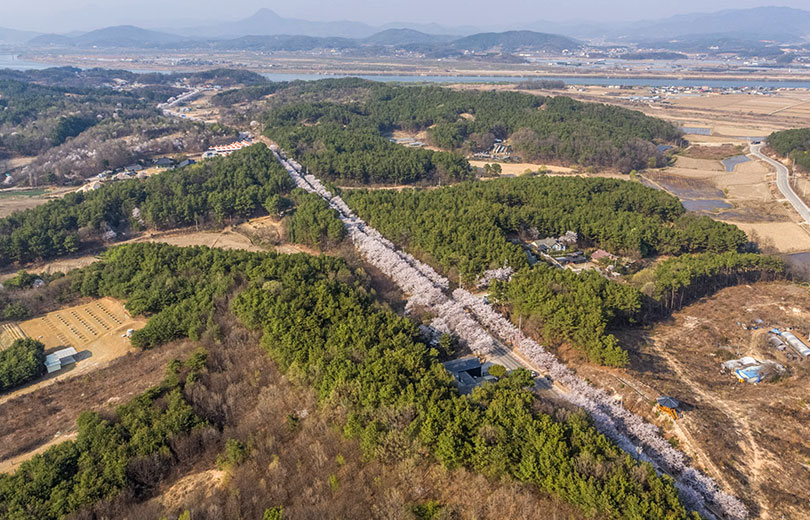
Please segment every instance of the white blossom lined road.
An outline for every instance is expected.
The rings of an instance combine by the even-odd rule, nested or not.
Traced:
[[[549,376],[557,383],[552,389],[557,396],[587,411],[593,419],[596,428],[632,456],[651,463],[658,471],[672,476],[685,504],[708,518],[715,518],[709,507],[734,520],[746,519],[749,511],[741,501],[721,490],[713,480],[689,465],[686,455],[673,447],[661,434],[659,429],[626,409],[613,397],[584,381],[533,340],[527,337],[503,316],[470,292],[459,288],[448,294],[450,282],[429,266],[401,250],[354,214],[341,197],[332,195],[314,176],[305,174],[300,164],[284,157],[274,144],[271,149],[299,188],[319,195],[336,211],[347,229],[349,238],[367,261],[388,275],[409,298],[406,309],[427,308],[436,316],[428,329],[436,333],[454,333],[478,355],[507,355],[515,363]]]

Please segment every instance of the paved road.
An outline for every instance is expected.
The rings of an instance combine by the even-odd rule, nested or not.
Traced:
[[[752,154],[774,167],[777,173],[777,187],[783,195],[790,203],[806,223],[810,224],[810,209],[798,196],[791,187],[788,179],[789,173],[787,167],[781,163],[770,158],[761,153],[762,144],[755,145],[751,144],[750,149]]]

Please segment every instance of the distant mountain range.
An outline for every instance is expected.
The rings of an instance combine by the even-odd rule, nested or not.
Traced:
[[[575,50],[582,47],[581,43],[563,36],[527,31],[511,31],[500,33],[481,33],[464,37],[428,34],[410,29],[387,29],[363,38],[352,38],[335,36],[322,37],[299,34],[248,35],[235,38],[220,38],[196,39],[184,36],[129,26],[116,26],[97,30],[76,36],[52,35],[39,35],[30,40],[29,45],[43,47],[112,48],[157,48],[166,50],[195,49],[272,51],[306,51],[320,49],[356,50],[362,54],[374,54],[392,48],[426,53],[433,57],[458,55],[469,52],[476,53],[510,54],[519,51],[560,52],[565,49]]]
[[[272,10],[262,9],[242,20],[203,27],[165,30],[153,30],[127,25],[104,28],[77,35],[46,35],[0,28],[0,43],[29,43],[34,46],[122,48],[126,47],[157,48],[187,48],[289,50],[308,50],[320,48],[361,49],[371,53],[375,47],[397,47],[434,56],[442,56],[462,52],[490,52],[509,54],[524,50],[556,52],[582,48],[581,40],[600,43],[629,44],[643,44],[651,47],[698,51],[716,46],[713,42],[744,49],[746,45],[762,46],[763,40],[784,44],[810,41],[810,11],[779,7],[719,11],[715,13],[680,15],[658,20],[618,24],[537,22],[523,25],[520,30],[504,30],[500,32],[483,32],[472,27],[446,27],[435,24],[389,24],[379,27],[351,21],[320,22],[281,17]]]
[[[73,37],[49,34],[37,36],[29,41],[29,45],[41,46],[48,45],[82,47],[105,47],[132,48],[166,46],[189,41],[190,39],[183,36],[145,29],[128,25],[99,29]]]
[[[510,31],[499,33],[482,33],[469,36],[453,41],[452,46],[459,50],[466,50],[476,52],[483,52],[495,49],[503,53],[513,53],[524,49],[531,50],[541,49],[546,51],[559,52],[566,50],[575,50],[582,47],[582,43],[565,36],[523,30],[525,31]]]
[[[27,42],[38,35],[38,33],[5,28],[0,27],[0,43],[17,44]]]
[[[709,37],[730,38],[749,41],[768,40],[784,43],[791,43],[810,40],[810,11],[783,7],[758,7],[758,8],[726,10],[710,13],[699,13],[679,15],[657,20],[650,20],[619,24],[579,23],[564,23],[541,21],[525,25],[526,29],[563,34],[568,36],[591,40],[599,39],[635,43],[654,40],[675,39],[685,40]]]

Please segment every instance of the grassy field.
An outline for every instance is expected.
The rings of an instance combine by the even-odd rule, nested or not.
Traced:
[[[43,188],[32,188],[34,189],[20,190],[0,190],[0,200],[9,198],[26,197],[31,197],[40,196],[46,193],[48,191]]]

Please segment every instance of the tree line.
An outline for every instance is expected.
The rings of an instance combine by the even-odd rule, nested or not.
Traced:
[[[796,166],[805,171],[810,171],[810,128],[800,128],[774,132],[767,139],[768,145],[778,154],[783,157],[788,157],[793,161]]]
[[[159,385],[148,390],[117,409],[112,416],[103,416],[95,412],[85,411],[77,420],[78,431],[76,440],[60,443],[22,463],[13,474],[0,474],[0,517],[10,520],[58,520],[100,501],[114,497],[126,489],[134,490],[155,485],[178,457],[179,437],[205,425],[204,421],[196,415],[184,395],[205,367],[205,353],[197,352],[183,364],[178,361],[170,365],[167,378]]]
[[[669,255],[703,251],[718,252],[742,250],[748,242],[745,233],[735,226],[688,214],[675,197],[640,184],[610,179],[572,177],[527,177],[463,184],[435,190],[375,191],[351,191],[344,195],[347,202],[363,218],[389,238],[418,252],[437,263],[453,278],[458,278],[464,283],[471,283],[484,271],[508,265],[516,269],[528,264],[522,247],[510,242],[509,238],[518,235],[541,237],[560,236],[568,230],[577,231],[582,244],[602,247],[615,253],[638,258],[664,254]]]
[[[355,184],[385,183],[390,184],[410,184],[419,182],[446,183],[472,178],[472,171],[467,161],[458,155],[446,152],[400,146],[383,137],[376,131],[366,127],[350,128],[331,123],[323,123],[313,126],[302,126],[298,124],[280,127],[269,127],[265,133],[283,148],[291,153],[313,173],[325,179]]]
[[[287,173],[263,144],[258,144],[237,152],[226,158],[216,158],[202,163],[152,176],[145,180],[130,180],[107,184],[95,191],[68,194],[64,198],[0,219],[0,263],[27,262],[76,253],[83,244],[108,236],[147,228],[162,229],[209,223],[222,223],[227,219],[250,217],[264,212],[264,203],[272,196],[289,192],[293,184]]]
[[[650,292],[660,308],[666,313],[679,309],[684,305],[727,286],[778,278],[785,275],[785,261],[775,257],[751,253],[738,254],[731,252],[716,254],[683,255],[665,260],[654,269],[654,280]]]
[[[462,151],[466,153],[487,150],[496,139],[511,139],[515,150],[528,160],[553,160],[587,166],[616,167],[623,171],[663,165],[666,159],[654,144],[666,142],[677,144],[681,142],[681,133],[672,125],[662,120],[646,116],[640,112],[603,104],[579,102],[564,96],[546,97],[514,92],[460,91],[434,86],[412,87],[366,83],[357,87],[360,93],[350,105],[372,121],[379,131],[388,133],[398,129],[413,132],[426,130],[431,143],[443,149]],[[323,89],[344,88],[330,83],[324,84]]]

